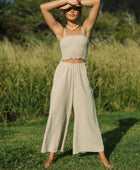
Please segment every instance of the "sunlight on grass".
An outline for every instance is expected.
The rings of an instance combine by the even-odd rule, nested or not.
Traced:
[[[3,42],[0,42],[0,75],[1,73],[0,82],[1,87],[0,90],[0,98],[1,102],[0,109],[0,121],[14,120],[20,118],[26,119],[31,117],[44,116],[48,114],[50,102],[50,95],[53,81],[53,77],[56,67],[59,62],[61,58],[61,53],[58,42],[48,43],[34,39],[30,39],[29,43],[29,47],[24,47],[20,45],[11,43],[5,38]],[[139,77],[140,73],[140,49],[138,44],[133,41],[129,41],[129,43],[125,45],[120,44],[116,40],[111,43],[99,42],[95,42],[90,44],[88,53],[87,60],[89,79],[90,83],[92,87],[95,99],[97,109],[97,113],[101,113],[103,111],[109,112],[116,111],[132,111],[139,108],[140,98],[140,81]]]
[[[0,147],[1,145],[0,154],[0,169],[44,169],[40,166],[47,161],[49,154],[49,152],[42,154],[41,151],[41,147],[47,121],[47,118],[43,119],[37,119],[33,121],[23,121],[9,122],[5,128],[4,123],[0,123]],[[139,151],[138,153],[140,135],[138,130],[139,126],[139,111],[135,112],[131,112],[109,113],[108,114],[104,113],[98,115],[98,119],[102,135],[105,148],[105,153],[109,160],[114,166],[114,169],[119,170],[117,169],[137,170],[139,163]],[[74,120],[71,115],[66,139],[65,143],[64,152],[58,151],[55,155],[56,162],[52,166],[50,169],[77,169],[75,170],[84,169],[90,169],[101,170],[106,169],[99,161],[99,157],[98,153],[94,152],[89,152],[81,153],[74,155],[72,154],[73,144],[73,132]]]

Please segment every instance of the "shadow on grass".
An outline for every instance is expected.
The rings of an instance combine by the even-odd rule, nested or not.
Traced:
[[[138,119],[134,118],[130,118],[126,119],[121,119],[117,120],[119,121],[119,127],[116,128],[112,130],[107,132],[102,135],[104,143],[105,150],[105,154],[108,159],[109,159],[110,154],[112,153],[116,146],[120,141],[122,138],[127,132],[135,123],[139,121]]]
[[[122,138],[127,132],[135,123],[139,121],[139,119],[133,118],[129,118],[127,119],[121,119],[117,120],[119,121],[119,127],[116,128],[110,131],[106,132],[103,134],[102,135],[105,150],[105,154],[106,156],[108,160],[111,153],[112,153],[116,146],[121,140]],[[59,159],[61,157],[63,157],[67,155],[72,155],[72,150],[72,149],[65,152],[64,153],[59,155],[59,158],[56,159]],[[84,153],[80,153],[79,156],[95,155],[99,154],[96,152],[88,152]]]
[[[58,155],[57,156],[54,161],[54,163],[61,158],[66,157],[64,156],[72,155],[72,149],[70,149],[64,152],[60,152],[62,153]]]

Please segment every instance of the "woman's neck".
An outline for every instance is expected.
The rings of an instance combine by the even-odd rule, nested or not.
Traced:
[[[74,27],[77,25],[77,22],[71,23],[73,22],[67,22],[67,24],[65,24],[73,28]]]

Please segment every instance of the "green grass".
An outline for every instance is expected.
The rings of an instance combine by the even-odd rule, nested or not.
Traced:
[[[4,41],[0,41],[0,101],[0,122],[17,120],[22,118],[23,120],[29,118],[47,116],[48,114],[50,103],[50,94],[52,87],[54,73],[57,65],[61,58],[61,53],[59,45],[57,41],[50,42],[40,41],[34,38],[33,39],[29,38],[29,45],[27,48],[18,44],[11,43],[6,38]],[[139,79],[140,71],[140,49],[139,44],[133,41],[128,41],[126,45],[123,45],[115,40],[110,43],[102,42],[104,41],[98,42],[90,43],[86,62],[88,67],[89,80],[92,87],[96,103],[98,113],[102,112],[125,111],[131,111],[140,110],[140,77]]]
[[[47,121],[47,116],[46,119],[38,119],[27,121],[20,120],[6,124],[2,123],[0,125],[0,169],[15,169],[44,169],[40,166],[48,159],[49,152],[42,154],[40,152],[44,134]],[[138,165],[139,151],[138,144],[140,137],[139,128],[139,124],[140,116],[139,118],[140,111],[133,112],[122,112],[106,113],[98,114],[98,119],[102,135],[105,148],[105,153],[110,161],[114,165],[114,169],[119,170],[135,170],[140,168],[140,165]],[[72,147],[74,115],[72,110],[67,136],[64,149],[64,153],[59,151],[55,154],[56,161],[49,169],[61,169],[92,170],[100,170],[107,169],[99,162],[99,158],[98,153],[90,152],[72,155]]]

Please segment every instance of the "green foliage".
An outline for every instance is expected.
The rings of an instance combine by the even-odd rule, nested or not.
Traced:
[[[130,37],[128,38],[134,39],[138,39],[139,37],[140,32],[133,31],[134,28],[135,30],[135,25],[136,25],[135,23],[131,23],[126,21],[126,17],[127,17],[126,13],[122,13],[119,18],[118,23],[116,26],[116,33],[115,38],[120,41],[123,42],[124,39]]]
[[[99,17],[97,21],[93,30],[92,31],[91,36],[94,40],[95,38],[99,39],[103,39],[107,41],[111,41],[114,39],[115,39],[123,43],[124,43],[127,38],[132,38],[130,39],[138,40],[139,42],[140,30],[139,32],[140,26],[140,25],[136,24],[132,19],[131,15],[130,15],[126,13],[122,13],[117,17],[112,14],[108,13],[110,12],[106,12],[104,13],[100,13]]]
[[[11,41],[13,41],[19,43],[25,43],[26,39],[26,36],[30,36],[30,35],[34,34],[34,36],[42,40],[45,40],[50,39],[54,37],[54,33],[50,29],[46,23],[41,12],[40,8],[40,4],[46,3],[46,1],[44,0],[37,0],[39,1],[31,0],[17,0],[12,4],[7,4],[3,2],[5,1],[0,2],[2,3],[0,11],[0,39],[2,39],[6,36]],[[107,41],[110,41],[115,38],[116,39],[121,42],[123,42],[128,38],[135,39],[133,40],[139,41],[140,33],[140,25],[135,22],[135,16],[132,15],[126,12],[125,13],[121,13],[121,11],[118,15],[112,14],[114,13],[104,12],[100,11],[99,16],[93,29],[92,30],[90,39],[93,40],[101,40],[103,39]],[[57,21],[61,23],[64,27],[66,23],[66,20],[64,16],[62,16],[61,10],[57,9],[55,9],[51,11],[51,12]],[[83,7],[82,12],[82,16],[78,20],[78,24],[81,25],[88,16],[90,9],[90,8]],[[46,36],[41,36],[44,34]]]
[[[135,49],[139,49],[139,44],[135,46],[131,40],[127,45],[125,43],[125,46],[120,43],[118,43],[115,41],[109,44],[104,42],[99,43],[95,43],[95,48],[89,51],[88,56],[89,54],[89,61],[88,59],[89,67],[89,73],[91,84],[92,85],[96,100],[97,109],[101,111],[103,110],[110,111],[125,110],[134,108],[134,102],[139,108],[139,102],[140,90],[138,84],[140,84],[138,72],[139,72],[139,50],[138,51]],[[135,98],[134,100],[134,96],[138,96]]]
[[[41,116],[49,114],[50,99],[50,95],[52,87],[53,79],[54,72],[59,61],[61,57],[60,49],[57,42],[51,41],[39,41],[40,37],[35,38],[34,35],[32,38],[26,37],[26,46],[22,46],[18,44],[11,43],[6,39],[0,43],[0,102],[0,121],[10,121],[18,119],[24,119]],[[111,111],[134,110],[139,108],[140,98],[140,84],[139,73],[140,75],[139,62],[140,64],[139,57],[140,49],[137,43],[131,42],[126,47],[115,41],[111,44],[103,43],[95,43],[94,46],[92,44],[89,48],[87,59],[89,79],[92,87],[96,102],[97,112],[99,113],[103,111],[107,112]]]
[[[43,0],[36,1],[28,0],[17,0],[16,2],[10,5],[6,5],[8,6],[3,9],[3,15],[0,16],[0,20],[2,24],[1,25],[3,31],[1,33],[1,38],[6,35],[10,40],[17,39],[22,39],[22,35],[23,36],[26,34],[37,33],[48,29],[48,27],[42,15],[40,8],[40,4],[47,2]],[[59,16],[57,12],[53,11],[53,15],[58,19],[58,15]]]
[[[40,44],[38,40],[33,39],[32,41],[28,41],[30,49],[27,57],[26,53],[26,49],[18,46],[13,46],[5,39],[6,49],[2,48],[4,44],[1,43],[1,67],[0,71],[1,77],[0,83],[1,87],[0,100],[1,100],[0,109],[0,122],[6,119],[11,121],[12,120],[19,117],[26,118],[30,115],[37,117],[40,114],[47,114],[49,107],[50,89],[51,91],[52,77],[53,72],[51,69],[49,74],[48,65],[49,63],[46,62],[44,63],[43,60],[47,60],[47,51],[44,51],[44,57],[41,55],[42,53],[41,49],[38,51]],[[34,49],[36,49],[36,53],[38,53],[38,56],[35,60],[31,57],[34,56],[33,52],[35,52]],[[9,49],[11,51],[9,55],[8,54]],[[47,46],[46,42],[43,46]],[[49,43],[48,46],[49,49]],[[44,64],[44,68],[43,67]]]

